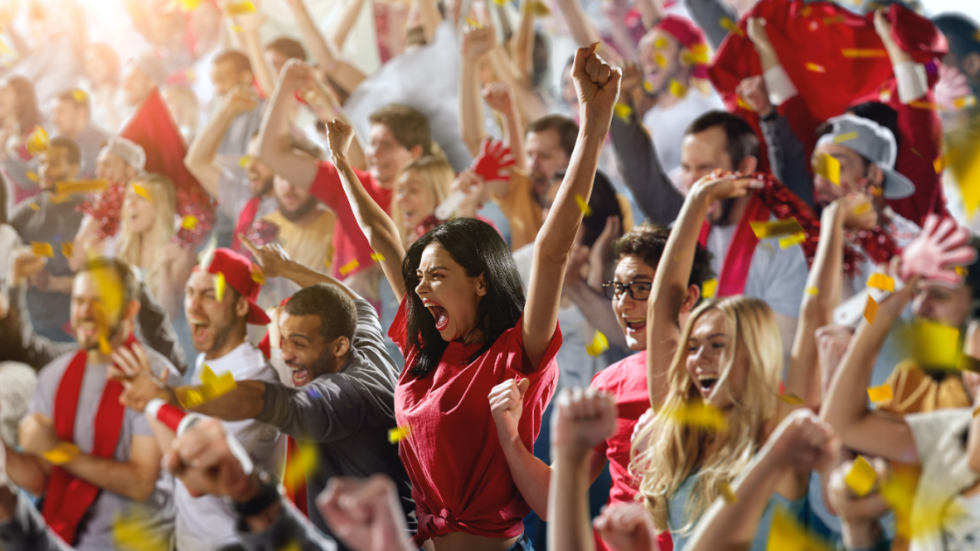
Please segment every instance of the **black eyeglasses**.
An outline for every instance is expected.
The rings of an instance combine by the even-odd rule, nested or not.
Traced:
[[[649,298],[653,283],[645,281],[635,281],[625,285],[614,281],[610,281],[603,284],[604,293],[607,299],[612,300],[620,298],[624,292],[628,292],[629,296],[635,300],[641,301],[645,301]]]

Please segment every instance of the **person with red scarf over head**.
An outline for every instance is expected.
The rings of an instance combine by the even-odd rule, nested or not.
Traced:
[[[168,539],[173,528],[172,481],[160,472],[162,454],[144,417],[126,408],[118,401],[124,386],[106,379],[113,362],[111,353],[135,347],[134,321],[139,311],[139,283],[131,267],[120,260],[96,258],[86,263],[76,274],[72,289],[71,324],[80,349],[57,358],[40,371],[29,415],[21,422],[20,434],[21,453],[5,448],[6,473],[13,482],[32,494],[45,496],[42,511],[46,522],[62,540],[80,550],[114,549],[113,522],[136,506],[142,511],[138,526]],[[136,346],[137,354],[143,354],[155,374],[178,378],[179,374],[170,362],[147,346]]]

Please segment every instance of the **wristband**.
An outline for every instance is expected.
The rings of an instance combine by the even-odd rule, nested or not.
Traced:
[[[53,448],[43,453],[42,457],[52,464],[60,466],[69,462],[76,458],[81,452],[79,448],[73,444],[68,442],[61,442]]]

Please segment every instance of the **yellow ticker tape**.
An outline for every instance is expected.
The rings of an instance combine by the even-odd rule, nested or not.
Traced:
[[[667,48],[670,44],[666,37],[657,37],[654,42],[654,47],[657,49],[663,49]]]
[[[244,155],[239,158],[238,163],[240,167],[245,168],[249,163],[251,159],[249,155]]]
[[[695,44],[688,49],[681,52],[681,62],[691,65],[707,65],[710,61],[710,51],[706,44]]]
[[[246,0],[245,1],[233,2],[226,5],[225,8],[226,13],[231,16],[235,16],[244,15],[256,12],[256,8],[252,1]]]
[[[688,90],[687,86],[676,80],[671,80],[669,90],[672,95],[678,98],[682,99],[686,97]]]
[[[69,442],[61,442],[53,448],[43,453],[42,457],[54,465],[62,465],[69,462],[77,457],[81,453],[78,447]]]
[[[819,175],[839,186],[841,169],[840,163],[835,157],[826,154],[817,157],[814,167],[814,171]]]
[[[50,145],[50,141],[47,132],[40,126],[35,126],[31,133],[28,135],[26,146],[29,153],[33,156],[35,156],[47,150]]]
[[[543,2],[539,0],[535,0],[526,3],[526,9],[535,17],[541,18],[550,16],[552,13],[551,9]]]
[[[656,53],[654,56],[654,60],[660,68],[666,67],[667,63],[668,63],[666,57],[661,53]]]
[[[181,224],[181,228],[188,230],[192,230],[197,226],[198,220],[196,216],[192,215],[187,215],[182,218]]]
[[[33,202],[29,204],[29,206],[30,208],[35,211],[39,211],[40,210],[40,206],[36,203]]]
[[[911,101],[908,105],[915,108],[927,110],[937,111],[941,111],[945,110],[944,107],[936,103],[923,101]]]
[[[883,49],[842,49],[841,51],[843,56],[849,58],[868,58],[887,57],[888,55],[887,51]]]
[[[77,102],[81,103],[85,102],[88,98],[88,94],[84,91],[80,89],[74,89],[71,93],[74,98]]]
[[[702,283],[702,296],[705,298],[714,298],[717,290],[718,284],[718,280],[715,277]]]
[[[393,444],[397,443],[406,438],[410,435],[410,427],[406,426],[399,426],[389,430],[388,437],[390,443]]]
[[[728,483],[722,482],[719,486],[719,493],[726,503],[731,504],[738,504],[738,499],[736,495],[731,487]]]
[[[719,24],[726,30],[735,34],[740,37],[744,37],[745,35],[744,31],[740,28],[737,25],[731,18],[726,16],[719,19]]]
[[[858,138],[858,134],[855,130],[841,135],[834,138],[832,143],[839,144],[851,140]]]
[[[856,494],[863,497],[870,493],[874,486],[877,479],[877,473],[873,467],[863,456],[859,455],[846,475],[844,480],[848,487]]]
[[[956,109],[962,109],[966,107],[971,107],[976,105],[977,103],[975,96],[971,95],[969,96],[955,99],[953,104]]]
[[[203,0],[177,0],[180,4],[184,11],[193,11],[199,7]]]
[[[911,347],[911,355],[919,366],[937,369],[955,369],[959,364],[958,359],[961,351],[960,338],[960,333],[957,328],[923,320],[916,320],[911,329],[911,334],[904,339]]]
[[[791,217],[786,219],[773,221],[751,221],[750,225],[756,237],[760,239],[799,234],[805,231],[795,217]]]
[[[151,196],[147,189],[141,185],[133,183],[132,186],[134,193],[135,193],[149,202],[152,203],[153,201]]]
[[[777,506],[773,514],[766,551],[831,551],[832,547],[817,536],[809,532],[805,527],[801,526],[791,513],[781,506]]]
[[[44,257],[49,257],[53,258],[54,254],[53,249],[50,243],[44,242],[31,242],[31,248],[32,252],[35,256]]]
[[[591,208],[588,203],[580,194],[576,194],[575,198],[578,206],[580,210],[584,216],[589,216],[591,213]]]
[[[786,395],[785,394],[777,395],[779,399],[788,404],[792,406],[800,406],[805,405],[805,401],[801,398],[794,394],[790,394]]]
[[[800,232],[780,239],[779,244],[782,249],[785,249],[802,243],[806,241],[806,236],[804,232]]]
[[[253,264],[251,268],[251,279],[256,283],[261,285],[265,285],[266,279],[264,273],[259,265]]]
[[[628,124],[631,122],[631,117],[633,112],[632,108],[628,105],[621,103],[617,103],[614,108],[614,112],[616,117]]]
[[[86,180],[73,180],[56,182],[56,193],[60,195],[81,194],[88,194],[101,192],[107,188],[108,182],[104,179],[88,179]]]
[[[736,99],[737,106],[744,109],[749,111],[754,112],[754,109],[748,104],[743,100],[741,96],[737,96]]]
[[[934,169],[937,174],[941,173],[945,169],[946,163],[945,157],[941,155],[935,159],[933,163]]]
[[[74,250],[72,242],[61,242],[61,251],[64,257],[69,258],[73,257]]]
[[[828,71],[824,67],[818,64],[810,62],[805,63],[805,68],[810,71],[820,73],[825,73]]]
[[[586,345],[586,350],[589,355],[593,357],[599,356],[609,348],[607,337],[604,334],[597,330],[594,334],[592,342]]]
[[[113,268],[99,268],[91,272],[93,278],[98,292],[99,298],[106,311],[113,314],[121,311],[123,304],[123,295],[120,278]]]
[[[863,314],[864,318],[869,324],[873,324],[878,310],[878,305],[876,301],[868,294],[866,306]]]
[[[27,170],[26,175],[28,179],[29,180],[33,182],[38,182],[39,181],[39,177],[37,173],[32,171],[28,171]]]
[[[643,89],[648,93],[653,93],[654,89],[653,90],[653,85],[648,81],[644,81],[643,84]]]
[[[830,17],[825,17],[822,22],[826,25],[830,25],[840,23],[845,23],[846,21],[845,17],[841,14]]]
[[[810,295],[811,296],[815,296],[819,294],[819,290],[817,287],[813,286],[807,286],[805,290],[806,294]]]
[[[861,215],[871,210],[872,206],[870,202],[864,202],[855,207],[854,212],[855,215]]]
[[[215,276],[215,296],[218,302],[222,302],[226,291],[227,283],[223,273],[219,271]]]
[[[867,390],[871,403],[875,403],[889,401],[893,399],[893,392],[891,386],[886,384],[876,387],[869,387]]]
[[[719,432],[727,431],[727,421],[723,414],[717,409],[710,405],[699,402],[693,402],[688,404],[677,407],[668,407],[663,410],[664,415],[673,422],[689,426],[702,428]]]
[[[231,372],[225,372],[220,376],[216,375],[205,363],[201,376],[202,385],[191,387],[180,387],[174,390],[178,400],[185,409],[196,407],[226,394],[238,387]]]
[[[98,335],[98,347],[101,354],[107,355],[112,353],[112,348],[106,337],[103,335]]]
[[[342,276],[345,276],[352,271],[358,268],[360,265],[357,259],[353,259],[341,267],[340,267],[339,271]]]
[[[877,273],[872,273],[867,282],[868,287],[877,289],[888,292],[894,292],[894,287],[895,283],[893,278],[883,273],[876,272]]]
[[[384,262],[385,258],[381,253],[376,253],[376,252],[371,254],[371,259],[376,262]]]
[[[127,510],[127,514],[119,514],[112,523],[112,535],[114,542],[114,548],[123,551],[168,551],[170,542],[159,532],[150,528],[154,525],[147,514],[139,513],[135,514]]]

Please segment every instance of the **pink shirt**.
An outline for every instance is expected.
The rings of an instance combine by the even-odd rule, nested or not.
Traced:
[[[487,351],[470,364],[466,360],[480,348],[480,344],[465,345],[455,342],[450,343],[436,369],[421,379],[408,373],[419,352],[415,348],[407,349],[407,306],[404,299],[388,333],[406,357],[406,367],[399,379],[395,395],[395,415],[399,427],[408,427],[410,434],[399,443],[399,454],[413,485],[412,492],[417,508],[418,532],[413,541],[418,545],[433,537],[458,532],[488,537],[507,538],[518,536],[523,532],[522,518],[531,510],[516,487],[498,439],[488,400],[492,388],[509,379],[528,378],[531,382],[524,398],[524,409],[518,426],[522,441],[530,450],[539,433],[542,414],[555,390],[558,370],[555,357],[562,341],[560,327],[555,333],[537,371],[531,371],[522,340],[522,317],[513,328],[504,332]]]

